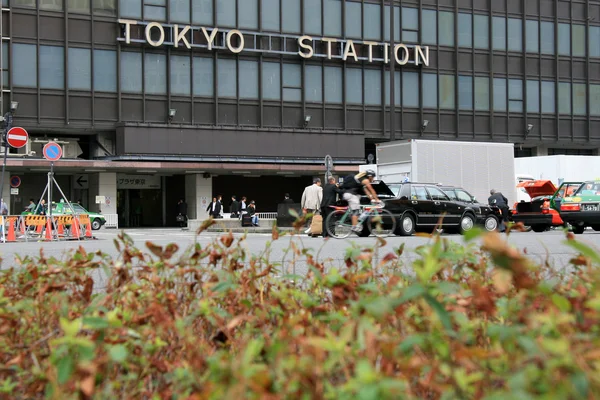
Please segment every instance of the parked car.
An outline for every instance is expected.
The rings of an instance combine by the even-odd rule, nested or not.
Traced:
[[[441,220],[441,228],[448,232],[456,232],[465,233],[473,228],[481,218],[482,208],[456,201],[452,201],[448,195],[435,184],[411,182],[386,184],[380,181],[372,185],[384,203],[386,209],[396,216],[397,220],[396,234],[404,236],[411,236],[417,229],[431,231],[436,228]]]
[[[551,181],[547,180],[536,180],[519,183],[518,187],[526,191],[531,198],[531,201],[522,201],[515,204],[515,208],[512,211],[512,222],[522,222],[526,226],[530,226],[534,232],[543,232],[553,227],[558,227],[565,226],[565,223],[561,217],[558,210],[562,200],[565,196],[570,196],[581,186],[581,182],[565,182],[557,189]]]
[[[472,208],[475,212],[477,219],[476,223],[484,227],[488,231],[493,231],[497,230],[501,219],[501,212],[499,208],[478,202],[476,198],[463,188],[457,187],[440,185],[439,188],[453,201],[461,203],[466,207]]]
[[[583,233],[586,227],[591,227],[596,231],[600,231],[600,181],[585,181],[572,196],[564,197],[560,203],[559,213],[563,221],[570,224],[574,233],[579,234]]]
[[[91,226],[93,230],[99,230],[106,222],[106,218],[102,215],[98,213],[90,212],[86,210],[80,205],[75,203],[71,203],[71,204],[76,215],[88,214],[91,222]],[[66,203],[62,202],[56,203],[52,202],[52,215],[70,215],[72,214],[71,210]],[[32,212],[25,211],[20,215],[32,215]]]

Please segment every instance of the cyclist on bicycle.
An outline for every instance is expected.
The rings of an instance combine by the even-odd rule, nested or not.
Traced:
[[[368,170],[355,175],[346,176],[340,188],[344,191],[343,199],[347,201],[350,209],[352,212],[352,230],[355,232],[361,231],[362,227],[358,225],[360,205],[360,196],[363,191],[370,198],[372,203],[381,203],[376,193],[371,184],[375,177],[376,173],[372,170]]]

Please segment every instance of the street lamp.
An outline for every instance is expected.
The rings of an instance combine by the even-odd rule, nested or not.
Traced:
[[[16,101],[11,101],[10,106],[10,110],[5,114],[3,119],[4,125],[2,136],[2,142],[4,149],[3,163],[2,168],[2,172],[0,180],[0,199],[2,199],[4,183],[5,170],[7,158],[8,148],[7,135],[8,131],[12,128],[13,124],[13,116],[16,112],[18,108],[19,103]]]

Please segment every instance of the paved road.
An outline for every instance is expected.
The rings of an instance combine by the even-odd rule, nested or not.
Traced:
[[[290,247],[290,240],[302,247],[310,247],[318,254],[319,260],[326,261],[326,266],[341,265],[346,249],[354,244],[363,247],[375,246],[376,241],[375,237],[365,238],[354,237],[344,240],[313,238],[302,235],[291,238],[286,236],[272,243],[270,258],[276,262],[284,261],[290,272],[302,273],[307,269],[303,259],[293,260],[292,254],[286,254],[286,249]],[[6,269],[15,264],[15,256],[38,256],[42,249],[45,256],[63,259],[81,244],[88,252],[101,251],[117,258],[118,253],[113,243],[119,232],[103,229],[94,233],[98,240],[75,242],[40,242],[0,244],[1,269]],[[565,238],[562,232],[551,231],[544,233],[513,233],[508,241],[519,249],[525,249],[529,257],[542,262],[548,257],[550,262],[558,269],[564,268],[575,252],[563,244]],[[176,229],[132,229],[124,231],[134,240],[137,247],[146,250],[145,242],[149,241],[162,246],[176,242],[182,250],[190,247],[196,240],[203,246],[221,237],[222,233],[203,233],[197,239],[193,233]],[[404,257],[408,260],[415,257],[414,250],[419,246],[427,243],[430,239],[421,237],[391,237],[387,239],[387,246],[379,252],[381,257],[406,242]],[[271,234],[254,234],[248,236],[245,245],[250,254],[260,254],[264,249],[267,242],[271,240]],[[600,232],[586,230],[584,234],[577,237],[600,250]],[[455,242],[463,242],[461,235],[444,235]],[[101,287],[102,276],[95,277]],[[242,237],[240,233],[235,237]]]

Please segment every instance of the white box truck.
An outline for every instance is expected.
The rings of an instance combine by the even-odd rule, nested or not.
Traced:
[[[482,203],[487,203],[491,188],[501,192],[509,199],[509,208],[517,199],[515,178],[514,145],[510,143],[500,143],[445,141],[412,139],[378,144],[376,148],[377,179],[388,183],[401,182],[405,179],[415,182],[432,183],[462,187],[473,195]]]
[[[542,156],[519,158],[515,158],[515,170],[520,173],[532,175],[535,179],[551,180],[557,187],[564,181],[577,181],[598,180],[600,177],[600,156],[552,155],[554,156]]]

